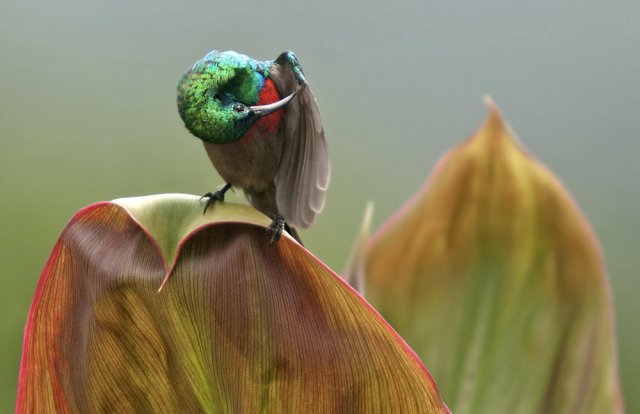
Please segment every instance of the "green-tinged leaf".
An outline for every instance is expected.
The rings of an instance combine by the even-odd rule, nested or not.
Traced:
[[[151,239],[157,243],[166,264],[170,268],[175,258],[179,244],[188,234],[205,225],[223,222],[239,222],[250,223],[266,227],[270,222],[268,218],[248,205],[224,203],[224,208],[219,208],[219,204],[214,204],[203,213],[204,203],[199,203],[198,198],[191,195],[181,194],[159,194],[152,197],[134,197],[117,199],[112,202],[125,208],[133,219],[137,221],[144,231],[149,233]]]
[[[623,411],[618,381],[616,354],[610,294],[601,252],[588,224],[560,182],[543,166],[524,151],[503,121],[494,105],[489,102],[490,112],[485,125],[471,138],[445,156],[419,194],[374,236],[369,246],[367,266],[367,298],[417,352],[440,386],[443,397],[455,413],[613,413]]]
[[[204,218],[196,197],[172,195],[94,204],[80,211],[63,231],[44,270],[28,317],[21,368],[17,412],[174,412],[295,413],[318,412],[447,412],[429,375],[415,355],[369,305],[342,280],[292,239],[284,237],[272,247],[263,225],[269,221],[246,207],[219,203]],[[171,275],[162,291],[157,290],[167,274]]]
[[[366,255],[367,243],[370,236],[371,223],[373,216],[374,206],[372,202],[367,202],[361,226],[357,235],[350,257],[342,274],[343,278],[356,290],[362,295],[365,295],[366,261]]]

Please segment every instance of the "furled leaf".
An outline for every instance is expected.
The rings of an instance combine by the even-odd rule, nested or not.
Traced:
[[[367,243],[370,236],[371,223],[373,216],[374,207],[372,202],[367,202],[361,226],[357,235],[350,258],[348,259],[346,268],[343,272],[343,278],[357,291],[362,295],[365,295],[366,261],[366,253]]]
[[[291,238],[284,237],[272,247],[264,227],[269,221],[249,207],[218,203],[204,216],[195,196],[164,195],[99,203],[81,210],[66,227],[43,271],[27,322],[17,402],[17,412],[133,412],[232,412],[239,413],[276,412],[447,412],[428,373],[412,351],[359,295]],[[158,288],[164,279],[168,281],[159,293]]]
[[[623,411],[618,381],[611,299],[601,252],[590,227],[560,182],[518,144],[493,104],[489,101],[489,116],[483,127],[471,138],[445,156],[419,194],[376,234],[369,245],[367,264],[367,297],[419,355],[439,384],[443,397],[456,413],[611,413]]]

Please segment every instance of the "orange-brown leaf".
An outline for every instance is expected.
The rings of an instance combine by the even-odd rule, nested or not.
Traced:
[[[231,204],[216,205],[204,220],[196,197],[154,197],[136,200],[94,204],[78,213],[63,232],[43,272],[28,320],[23,353],[17,408],[18,412],[384,412],[447,412],[434,383],[416,356],[368,304],[336,275],[293,240],[285,236],[274,246],[269,246],[269,236],[256,218]],[[157,288],[169,273],[168,281],[160,293]],[[175,260],[162,256],[175,253]]]

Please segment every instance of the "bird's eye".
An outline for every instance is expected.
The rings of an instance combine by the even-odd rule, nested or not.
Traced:
[[[234,111],[239,112],[243,112],[245,108],[244,105],[237,103],[238,104],[234,104],[233,109]]]

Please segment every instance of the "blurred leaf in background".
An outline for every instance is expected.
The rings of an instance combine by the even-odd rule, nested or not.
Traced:
[[[476,134],[446,155],[440,162],[424,188],[372,238],[366,256],[367,298],[420,356],[439,384],[444,399],[455,413],[612,413],[624,411],[619,384],[610,290],[600,248],[589,225],[565,189],[552,173],[528,154],[516,140],[490,100],[488,119]]]
[[[371,307],[326,266],[287,236],[271,247],[264,228],[270,221],[248,206],[225,203],[214,205],[205,216],[196,196],[160,195],[97,203],[80,211],[63,231],[42,274],[28,320],[22,360],[17,412],[297,412],[359,412],[448,413],[433,381],[417,357]],[[162,280],[167,282],[159,293]]]

